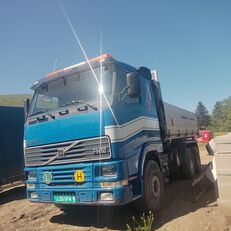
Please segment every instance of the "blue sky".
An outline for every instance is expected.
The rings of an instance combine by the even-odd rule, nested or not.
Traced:
[[[198,102],[201,101],[211,111],[215,102],[231,96],[231,1],[227,0],[174,0],[168,1],[162,0],[158,1],[118,0],[114,1],[98,0],[93,1],[87,0],[62,0],[63,4],[89,58],[98,56],[100,52],[100,33],[103,53],[110,53],[117,59],[137,67],[146,66],[151,69],[158,69],[164,100],[175,105],[194,111]],[[23,0],[19,1],[7,0],[0,0],[0,65],[1,75],[0,94],[31,93],[30,87],[34,81],[43,77],[53,70],[56,58],[58,69],[83,61],[84,57],[62,12],[58,0],[40,1]]]

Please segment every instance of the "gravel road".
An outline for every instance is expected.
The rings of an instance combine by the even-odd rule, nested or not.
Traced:
[[[61,211],[53,205],[48,204],[32,203],[26,200],[25,187],[18,187],[0,194],[0,230],[4,231],[15,230],[84,230],[125,230],[127,223],[132,225],[132,215],[138,219],[142,215],[137,213],[131,205],[113,209],[105,209],[94,207],[87,208],[79,207],[67,213]],[[161,214],[154,216],[154,230],[198,230],[231,230],[231,208],[226,207],[217,203],[213,187],[210,187],[196,203],[192,202],[193,196],[191,186],[191,181],[175,180],[166,186],[165,200]],[[205,151],[201,151],[201,158],[204,165],[212,159]]]

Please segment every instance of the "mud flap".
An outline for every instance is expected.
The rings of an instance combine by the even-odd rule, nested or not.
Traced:
[[[215,159],[213,159],[211,163],[210,161],[205,168],[204,168],[199,176],[194,179],[191,185],[193,194],[193,202],[197,202],[200,197],[204,194],[209,187],[209,186],[214,185],[216,196],[218,199],[218,195],[217,178],[215,162]]]

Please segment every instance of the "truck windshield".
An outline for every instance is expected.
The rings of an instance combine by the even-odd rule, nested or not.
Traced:
[[[108,66],[94,68],[94,71],[97,78],[102,87],[100,87],[95,78],[91,70],[84,71],[75,73],[42,85],[37,88],[34,95],[31,105],[29,116],[46,112],[69,106],[73,106],[78,104],[84,103],[92,108],[99,108],[100,104],[100,92],[104,91],[104,94],[109,102],[111,102],[112,96],[112,68],[109,64]],[[105,100],[102,96],[103,105],[105,105]]]

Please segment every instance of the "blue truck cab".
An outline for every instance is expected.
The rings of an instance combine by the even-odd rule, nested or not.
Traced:
[[[160,208],[163,197],[164,178],[169,177],[172,172],[178,171],[181,166],[187,177],[191,177],[197,170],[198,158],[193,158],[197,152],[195,142],[192,138],[193,134],[187,132],[183,137],[179,135],[173,139],[168,131],[164,107],[158,82],[152,79],[151,71],[144,67],[136,68],[116,60],[110,55],[106,54],[99,57],[54,72],[33,84],[34,95],[32,101],[26,100],[25,107],[26,119],[24,137],[24,149],[27,197],[30,201],[35,202],[53,203],[59,205],[109,205],[114,206],[121,205],[136,201],[146,210],[156,210]],[[195,165],[194,169],[187,168],[187,158]]]

